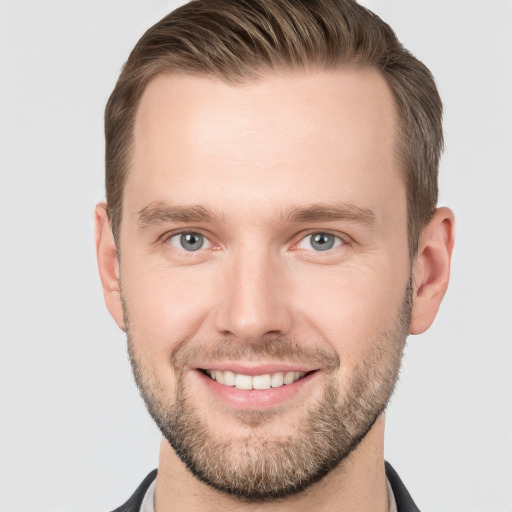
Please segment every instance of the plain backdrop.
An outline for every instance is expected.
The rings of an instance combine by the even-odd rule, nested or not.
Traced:
[[[103,196],[103,108],[125,58],[144,30],[179,4],[169,0],[90,0],[86,2],[57,0],[0,0],[0,512],[108,512],[122,503],[157,462],[160,435],[145,410],[132,381],[124,339],[105,309],[96,269],[93,230],[93,207]],[[386,458],[395,466],[421,509],[433,512],[512,512],[512,205],[512,0],[367,0],[363,2],[390,23],[406,46],[434,72],[445,104],[446,149],[441,168],[441,204],[452,206],[458,220],[451,286],[433,328],[424,335],[410,338],[400,381],[387,416]]]

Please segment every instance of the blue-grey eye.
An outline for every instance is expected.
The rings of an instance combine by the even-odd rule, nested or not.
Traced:
[[[208,243],[207,239],[201,234],[193,232],[188,232],[186,233],[180,233],[173,236],[169,238],[169,244],[174,247],[190,252],[197,251],[204,248]]]
[[[313,233],[303,238],[298,245],[299,248],[304,249],[318,251],[326,251],[331,249],[342,245],[342,240],[338,237],[332,234],[328,233],[320,232],[316,232],[318,233]]]

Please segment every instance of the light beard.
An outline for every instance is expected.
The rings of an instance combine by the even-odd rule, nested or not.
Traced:
[[[242,345],[227,339],[219,341],[212,350],[202,349],[200,344],[191,349],[188,345],[178,347],[171,357],[170,363],[174,369],[177,383],[175,399],[169,404],[168,392],[153,371],[145,366],[136,349],[144,345],[132,339],[127,304],[123,298],[129,355],[135,380],[148,410],[165,438],[191,473],[201,481],[218,490],[248,502],[267,501],[285,497],[301,491],[318,481],[339,465],[359,445],[386,407],[393,392],[398,377],[409,324],[412,305],[412,286],[409,282],[394,329],[379,334],[367,344],[369,350],[356,368],[348,384],[341,394],[335,374],[341,363],[334,349],[309,349],[295,340],[284,337],[265,338],[260,344]],[[277,411],[235,411],[232,416],[244,427],[242,437],[225,439],[208,424],[206,415],[196,406],[186,388],[184,380],[185,366],[192,356],[201,353],[203,360],[255,360],[318,362],[325,373],[322,395],[320,399],[310,405],[303,417],[288,434],[278,437],[269,434],[265,427],[276,420]]]

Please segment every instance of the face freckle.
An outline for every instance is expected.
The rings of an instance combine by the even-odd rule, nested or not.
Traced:
[[[233,86],[211,78],[167,75],[155,78],[146,89],[137,113],[133,159],[124,192],[120,278],[132,368],[148,409],[178,456],[199,479],[222,491],[250,500],[266,500],[300,491],[315,482],[346,458],[365,436],[387,404],[397,378],[412,307],[405,192],[395,155],[393,99],[384,80],[376,71],[345,69],[334,72],[277,74],[247,86]],[[154,243],[165,232],[165,242]]]

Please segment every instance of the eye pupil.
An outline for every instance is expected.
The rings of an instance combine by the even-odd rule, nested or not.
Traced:
[[[325,233],[317,233],[311,236],[311,244],[313,248],[319,251],[323,251],[331,249],[334,245],[335,241],[335,236]]]
[[[180,240],[181,245],[185,250],[190,251],[195,251],[201,249],[204,243],[204,239],[203,235],[196,233],[185,233],[181,235]]]

